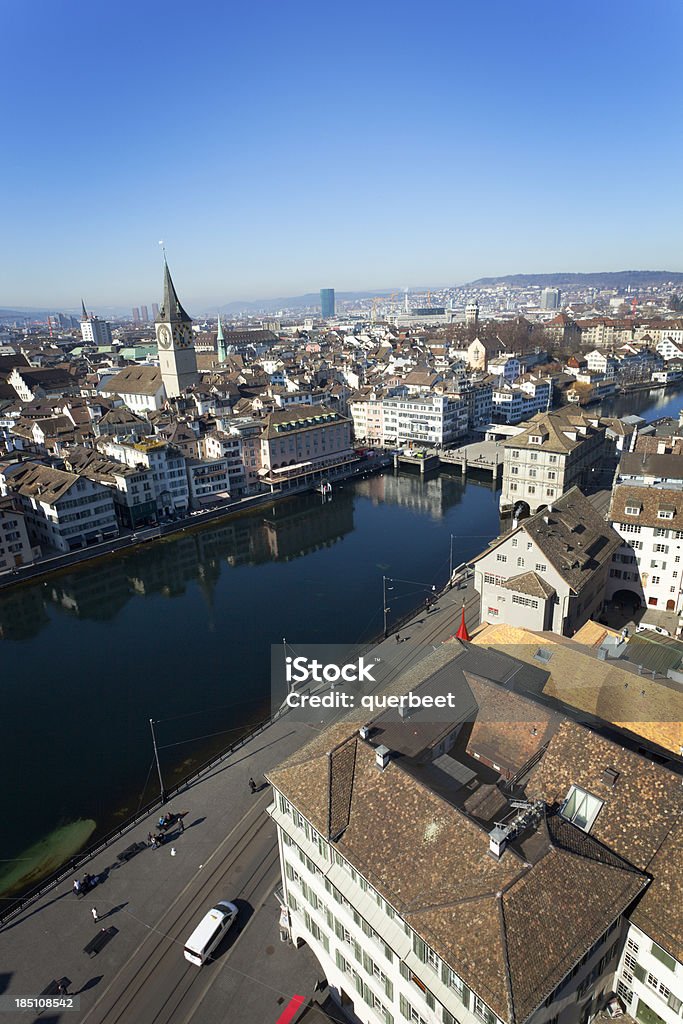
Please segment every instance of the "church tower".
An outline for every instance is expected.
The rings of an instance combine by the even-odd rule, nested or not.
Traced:
[[[164,261],[164,291],[162,303],[155,321],[155,327],[161,375],[168,398],[181,395],[185,388],[198,382],[197,360],[194,345],[191,318],[182,307],[176,293],[166,261]]]

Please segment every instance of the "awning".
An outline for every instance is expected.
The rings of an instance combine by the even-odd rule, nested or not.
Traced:
[[[309,461],[304,462],[281,467],[271,470],[272,473],[277,474],[296,470],[311,466],[313,464]]]

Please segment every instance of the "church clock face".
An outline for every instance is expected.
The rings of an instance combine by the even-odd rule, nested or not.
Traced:
[[[179,328],[178,335],[178,343],[179,347],[184,348],[189,347],[190,342],[188,328],[183,326]]]
[[[159,346],[165,349],[169,348],[171,344],[171,333],[168,327],[162,324],[158,331],[158,340]]]

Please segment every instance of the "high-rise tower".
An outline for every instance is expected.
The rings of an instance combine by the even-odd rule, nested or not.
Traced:
[[[320,289],[321,313],[323,319],[333,318],[335,315],[335,292],[333,288]]]
[[[197,361],[193,338],[191,318],[183,308],[177,296],[166,261],[164,261],[164,289],[163,300],[155,321],[155,327],[162,380],[168,397],[175,397],[181,394],[184,389],[198,382]]]

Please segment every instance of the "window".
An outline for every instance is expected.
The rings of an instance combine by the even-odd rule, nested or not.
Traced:
[[[674,971],[676,963],[675,959],[657,944],[653,942],[652,944],[651,951],[652,956],[654,957],[662,963],[672,971]]]
[[[669,546],[666,544],[658,543],[653,545],[654,552],[668,554]]]
[[[518,545],[518,538],[513,538],[511,542],[512,547],[517,547]]]
[[[625,505],[625,515],[640,516],[641,507],[633,505]]]
[[[651,578],[651,582],[655,585],[660,583],[660,581],[661,577],[653,575]]]
[[[619,980],[616,987],[617,994],[622,1000],[627,1007],[631,1004],[633,997],[633,993],[623,982]]]
[[[547,565],[543,563],[536,563],[535,568],[536,572],[546,572],[547,570]]]
[[[673,519],[674,513],[673,509],[661,509],[658,511],[657,518],[660,519]]]
[[[589,832],[604,802],[577,786],[572,785],[563,805],[560,810],[561,815],[567,820],[571,822],[584,831]]]
[[[498,561],[502,562],[506,562],[508,557],[504,554],[498,553],[496,557]]]

